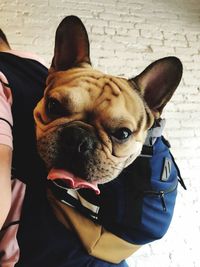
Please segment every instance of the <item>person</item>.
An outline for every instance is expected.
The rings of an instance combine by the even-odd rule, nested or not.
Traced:
[[[1,229],[8,214],[11,204],[11,179],[10,181],[11,173],[11,169],[12,147],[12,137],[11,130],[10,126],[12,125],[11,106],[11,98],[10,89],[5,92],[2,83],[0,83],[0,163],[1,161],[0,168],[0,193],[1,197],[0,208],[0,229]],[[10,47],[5,36],[0,29],[0,51],[9,51]],[[6,82],[5,78],[0,71],[0,79]]]
[[[128,266],[124,260],[118,264],[113,264],[97,258],[88,254],[77,236],[58,221],[54,214],[46,195],[47,174],[43,163],[37,153],[34,127],[33,110],[37,103],[42,97],[46,79],[48,72],[43,62],[38,56],[28,53],[20,52],[12,50],[3,32],[0,29],[0,142],[0,193],[1,197],[0,210],[1,229],[0,234],[0,266],[19,267],[38,267],[42,266],[55,267],[95,266],[96,267],[118,266],[123,267]]]
[[[16,238],[22,205],[25,193],[25,184],[18,179],[11,179],[12,171],[11,173],[13,157],[13,116],[12,111],[13,95],[7,78],[3,71],[1,65],[0,72],[0,194],[1,198],[0,205],[0,256],[0,265],[3,266],[8,261],[11,267],[19,260],[19,250]],[[12,56],[23,59],[32,59],[45,64],[44,60],[33,54],[12,50],[5,35],[0,28],[0,45],[1,63],[3,66],[4,56]],[[12,225],[12,227],[8,226]]]
[[[11,109],[12,101],[12,94],[10,89],[7,85],[8,83],[7,79],[4,74],[0,70],[0,163],[1,161],[0,168],[0,194],[1,198],[0,207],[0,229],[1,229],[10,209],[11,203],[11,172],[12,152],[13,148],[12,139],[12,130],[13,122]],[[29,53],[21,52],[12,50],[3,31],[0,28],[0,52],[8,53],[19,56],[25,58],[31,58],[45,64],[44,60],[33,54]]]

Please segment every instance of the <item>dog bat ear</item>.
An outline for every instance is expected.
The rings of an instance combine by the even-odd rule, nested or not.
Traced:
[[[55,40],[54,55],[51,66],[50,71],[59,71],[66,70],[79,64],[84,62],[90,64],[89,49],[89,41],[87,32],[82,22],[78,17],[74,16],[67,16],[62,20],[57,29],[56,32]]]
[[[171,98],[177,87],[181,79],[183,69],[181,61],[175,57],[166,57],[156,61],[151,64],[140,74],[134,78],[129,81],[135,83],[137,88],[140,92],[144,98],[147,104],[152,111],[155,116],[160,116],[164,107]]]
[[[0,29],[0,51],[10,50],[11,48],[8,41],[6,36],[4,32],[3,33],[2,29]]]

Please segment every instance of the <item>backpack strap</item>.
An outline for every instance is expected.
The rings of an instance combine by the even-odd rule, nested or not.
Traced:
[[[20,57],[10,53],[0,52],[0,70],[8,80],[2,81],[2,85],[11,89],[13,101],[11,108],[14,123],[12,128],[13,142],[12,172],[12,177],[18,177],[26,183],[40,183],[42,179],[46,180],[46,170],[43,163],[38,154],[35,142],[35,132],[34,125],[33,110],[38,102],[42,98],[44,91],[46,78],[48,73],[47,68],[37,61],[32,59]]]
[[[158,137],[162,136],[162,133],[166,123],[166,120],[164,119],[158,119],[157,121],[156,119],[151,129],[149,129],[144,145],[149,146],[153,146],[156,141]]]
[[[153,146],[158,138],[162,136],[162,133],[166,123],[166,120],[164,119],[158,119],[157,121],[156,119],[151,129],[148,130],[147,136],[141,152],[140,157],[152,157],[153,155]],[[170,148],[170,145],[169,146]]]
[[[168,140],[165,139],[162,135],[164,127],[165,127],[166,121],[165,119],[158,119],[160,120],[155,120],[155,121],[151,129],[148,131],[146,139],[142,149],[142,151],[139,157],[152,157],[153,155],[153,147],[156,141],[160,136],[163,142],[169,149],[171,146]],[[177,171],[178,176],[178,180],[182,187],[186,190],[187,190],[186,186],[183,180],[179,169],[171,152],[170,151],[171,158]]]
[[[178,165],[177,165],[173,156],[171,152],[170,153],[171,157],[174,164],[176,168],[178,176],[178,180],[182,187],[186,190],[187,190],[187,188],[181,175]]]

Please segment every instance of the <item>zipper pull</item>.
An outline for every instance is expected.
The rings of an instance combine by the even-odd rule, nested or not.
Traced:
[[[159,196],[160,194],[161,204],[162,202],[163,211],[166,212],[167,210],[164,196],[165,194],[165,192],[163,191],[158,192],[160,193]]]

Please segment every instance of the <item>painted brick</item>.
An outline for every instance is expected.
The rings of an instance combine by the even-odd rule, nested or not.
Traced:
[[[72,14],[80,16],[88,30],[91,43],[91,59],[95,67],[109,73],[129,77],[137,75],[149,64],[156,59],[170,55],[177,56],[182,60],[184,70],[181,84],[164,111],[162,116],[166,118],[167,122],[164,134],[170,141],[174,155],[181,168],[182,176],[186,179],[188,191],[184,192],[180,187],[177,202],[177,206],[171,226],[167,234],[163,239],[143,247],[136,253],[128,259],[129,267],[199,267],[200,258],[197,244],[200,229],[199,214],[200,201],[199,196],[200,185],[199,181],[200,165],[200,66],[200,47],[199,19],[200,9],[199,0],[181,0],[177,1],[171,0],[100,0],[62,0],[58,1],[52,0],[35,0],[31,1],[25,0],[0,0],[0,26],[6,33],[14,49],[29,50],[43,57],[49,66],[53,54],[54,32],[61,19]]]

